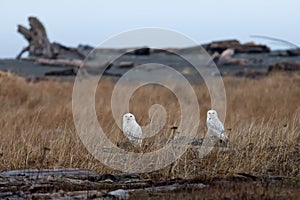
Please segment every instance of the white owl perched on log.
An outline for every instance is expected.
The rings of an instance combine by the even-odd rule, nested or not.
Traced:
[[[228,137],[225,132],[224,127],[221,121],[219,120],[217,112],[214,110],[209,110],[207,113],[207,126],[209,134],[210,134],[214,137],[219,139],[225,142],[228,142]]]
[[[134,115],[130,113],[126,113],[123,117],[123,134],[128,138],[130,142],[137,144],[141,147],[142,147],[142,130],[139,124],[137,123]]]

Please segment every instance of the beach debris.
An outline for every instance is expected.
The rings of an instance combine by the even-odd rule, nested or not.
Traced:
[[[108,193],[108,196],[113,196],[119,199],[129,199],[130,195],[131,194],[136,193],[140,194],[145,193],[149,193],[149,194],[158,192],[162,192],[166,193],[183,190],[187,189],[190,190],[198,190],[206,187],[208,186],[202,183],[172,183],[174,184],[167,185],[150,187],[133,189],[126,190],[122,189],[115,190]]]
[[[56,176],[60,177],[62,176],[70,178],[74,178],[74,177],[78,178],[94,176],[98,176],[99,175],[95,172],[91,170],[81,169],[41,169],[43,170],[35,169],[27,169],[25,170],[17,170],[1,172],[0,175],[4,177],[15,177],[24,176],[31,177],[35,177],[40,176],[38,177]]]
[[[150,55],[150,48],[148,47],[143,47],[141,48],[135,49],[134,51],[134,55]]]
[[[224,50],[220,55],[218,52],[215,52],[212,54],[210,62],[208,64],[209,66],[212,62],[216,63],[217,66],[232,65],[244,65],[248,63],[247,60],[243,59],[241,59],[233,58],[233,57],[235,53],[234,49],[229,48],[229,49]]]
[[[43,75],[48,76],[76,76],[78,70],[76,69],[64,69],[66,70],[53,71],[45,72],[45,74]]]
[[[124,61],[120,62],[118,66],[121,68],[130,68],[134,67],[134,62],[130,61]]]
[[[29,42],[29,46],[25,47],[20,53],[17,57],[17,58],[21,58],[22,54],[27,51],[29,52],[29,56],[35,56],[48,58],[52,58],[54,55],[54,53],[51,47],[51,44],[47,36],[46,30],[42,23],[35,17],[29,17],[28,20],[30,25],[30,29],[27,28],[21,25],[18,25],[18,32],[23,35],[25,39]]]
[[[207,51],[212,54],[215,52],[217,52],[220,54],[226,50],[228,49],[232,49],[237,53],[268,53],[270,52],[270,48],[265,45],[257,44],[253,43],[255,42],[250,42],[243,44],[242,44],[237,40],[224,40],[222,41],[217,41],[206,44],[203,44],[202,47]]]
[[[220,56],[220,58],[232,58],[235,52],[234,49],[229,48],[229,49],[224,50]]]
[[[300,56],[300,48],[296,48],[298,49],[292,49],[286,50],[286,51],[289,57],[290,56]]]
[[[78,59],[51,59],[41,58],[37,58],[35,61],[36,64],[45,65],[63,66],[67,66],[80,67],[83,63],[83,61]]]
[[[89,46],[78,45],[80,46],[77,48],[67,47],[61,44],[55,42],[51,43],[47,35],[46,29],[40,20],[37,17],[31,16],[28,19],[30,27],[29,29],[24,26],[18,24],[18,32],[28,41],[29,45],[21,50],[21,52],[17,55],[16,59],[21,59],[23,53],[27,52],[29,53],[28,58],[35,60],[36,58],[57,59],[84,59],[93,48]]]
[[[175,179],[157,182],[150,179],[141,179],[138,174],[99,174],[91,170],[83,169],[30,169],[26,170],[19,170],[0,172],[0,198],[29,199],[53,199],[66,199],[70,198],[85,199],[108,198],[127,199],[135,193],[142,193],[149,194],[157,192],[170,192],[184,190],[195,190],[204,188],[206,186],[199,181],[186,179]]]
[[[192,78],[198,72],[192,68],[187,67],[185,62],[173,62],[174,54],[179,54],[195,56],[207,52],[213,55],[206,65],[216,63],[220,70],[220,73],[212,72],[212,76],[228,75],[249,77],[253,78],[265,75],[270,71],[294,71],[299,69],[297,60],[300,55],[300,49],[296,45],[282,40],[276,39],[274,40],[285,43],[293,49],[282,51],[272,51],[270,54],[270,48],[265,45],[257,44],[250,42],[242,44],[237,40],[231,40],[215,41],[207,44],[184,48],[151,49],[150,47],[126,47],[121,49],[107,48],[97,48],[87,45],[79,45],[76,47],[68,47],[56,42],[51,42],[47,34],[46,29],[40,20],[36,17],[32,16],[28,18],[29,24],[29,28],[21,25],[18,26],[18,31],[28,42],[28,46],[23,49],[17,57],[20,61],[14,61],[6,60],[1,63],[4,70],[8,69],[15,73],[24,76],[75,76],[81,66],[84,66],[89,75],[95,75],[104,70],[103,75],[121,77],[129,69],[139,65],[161,61],[161,64],[170,66],[175,68],[184,75],[191,75]],[[138,69],[146,73],[152,70],[161,70],[149,65]],[[35,72],[31,66],[33,61],[38,66],[45,65]],[[111,55],[123,55],[122,59],[115,60],[111,60]],[[22,59],[23,52],[28,52],[28,56]],[[288,58],[279,62],[278,61],[283,56]],[[89,60],[85,60],[88,56]]]
[[[268,69],[269,72],[274,71],[299,71],[300,69],[300,62],[298,61],[283,61],[281,62],[277,62],[270,65]]]
[[[79,44],[77,48],[77,52],[84,58],[86,58],[94,49],[95,48],[89,45],[85,45]]]
[[[118,199],[129,199],[129,192],[125,190],[121,189],[117,189],[119,190],[115,190],[108,193],[108,195],[116,197]]]
[[[235,53],[234,49],[226,49],[226,50],[222,52],[222,53],[217,61],[217,65],[219,66],[222,65],[243,65],[247,64],[247,61],[244,59],[239,59],[233,58],[233,57]]]
[[[263,69],[255,69],[245,68],[242,70],[234,73],[233,75],[239,77],[256,78],[268,75],[268,71]]]
[[[211,64],[212,60],[214,63],[217,63],[218,59],[219,61],[220,55],[218,52],[214,52],[211,56],[211,59],[209,63],[207,64]]]

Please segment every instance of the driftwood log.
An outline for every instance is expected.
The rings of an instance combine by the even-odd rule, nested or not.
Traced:
[[[51,58],[54,56],[53,50],[51,49],[51,45],[47,36],[47,34],[45,28],[41,22],[35,17],[30,17],[28,18],[30,26],[30,29],[28,29],[22,25],[18,25],[18,32],[23,35],[25,39],[29,42],[29,46],[24,48],[17,57],[17,58],[21,58],[22,54],[27,51],[29,51],[29,56]]]
[[[221,41],[211,42],[212,43],[202,45],[202,47],[212,54],[216,52],[220,53],[220,54],[227,49],[233,49],[235,53],[266,53],[270,52],[270,48],[265,45],[256,44],[252,42],[247,43],[243,44],[236,40],[223,40],[225,41]]]
[[[34,17],[29,17],[28,19],[30,27],[31,28],[27,28],[21,25],[18,25],[18,32],[28,41],[29,45],[21,50],[21,52],[17,55],[17,59],[21,59],[23,53],[27,52],[29,53],[28,58],[34,61],[36,58],[55,59],[68,59],[64,63],[72,59],[78,59],[83,60],[89,53],[93,48],[89,46],[80,45],[76,48],[67,47],[55,42],[51,43],[48,38],[46,30],[43,24],[39,20],[38,18]],[[72,62],[70,65],[73,66]]]
[[[67,199],[71,198],[84,199],[97,199],[101,198],[116,199],[120,198],[122,194],[130,195],[128,193],[143,192],[174,192],[174,191],[190,189],[193,190],[205,188],[205,185],[201,183],[197,183],[193,180],[176,179],[158,182],[157,183],[150,179],[143,179],[137,174],[98,174],[94,171],[83,169],[43,169],[41,170],[29,169],[27,170],[19,170],[3,172],[0,173],[0,199]]]
[[[274,71],[299,71],[300,69],[300,62],[298,61],[283,61],[281,62],[277,62],[270,65],[268,69],[269,72]]]
[[[36,57],[53,58],[54,54],[51,48],[51,45],[47,36],[47,34],[45,28],[41,22],[35,17],[29,17],[28,19],[30,27],[30,29],[28,29],[22,25],[18,25],[18,32],[23,35],[25,39],[29,42],[29,46],[25,47],[18,55],[17,58],[20,59],[23,53],[27,51],[29,52],[29,57]]]
[[[194,192],[200,192],[206,188],[210,188],[214,191],[218,191],[222,188],[235,188],[239,185],[244,184],[255,184],[256,190],[258,185],[264,185],[271,186],[271,182],[279,188],[287,184],[293,188],[299,188],[299,179],[294,177],[276,176],[257,176],[252,174],[244,173],[243,172],[219,177],[215,176],[210,177],[206,175],[203,177],[197,177],[193,179],[161,179],[157,181],[149,179],[143,179],[137,174],[98,174],[93,171],[85,169],[43,169],[39,170],[31,169],[20,170],[0,172],[0,199],[132,199],[150,199],[160,197],[169,197],[167,196],[158,196],[161,194],[178,194],[182,193],[187,199],[194,199],[197,195],[188,195]],[[204,184],[209,182],[210,185]],[[242,196],[239,192],[238,196]]]
[[[83,61],[78,59],[51,59],[41,58],[37,58],[35,61],[36,64],[45,65],[63,66],[69,66],[80,67],[83,63]]]

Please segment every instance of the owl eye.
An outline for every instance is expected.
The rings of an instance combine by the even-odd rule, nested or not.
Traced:
[[[132,117],[131,115],[130,117]]]

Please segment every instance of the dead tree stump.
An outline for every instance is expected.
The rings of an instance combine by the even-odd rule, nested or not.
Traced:
[[[41,22],[35,17],[30,17],[28,18],[30,26],[30,28],[29,29],[21,25],[18,25],[18,32],[23,35],[25,39],[29,42],[29,46],[26,47],[18,54],[17,59],[20,59],[23,53],[27,51],[29,52],[29,57],[34,57],[53,58],[54,55],[51,47],[51,43],[49,41],[45,28]]]

